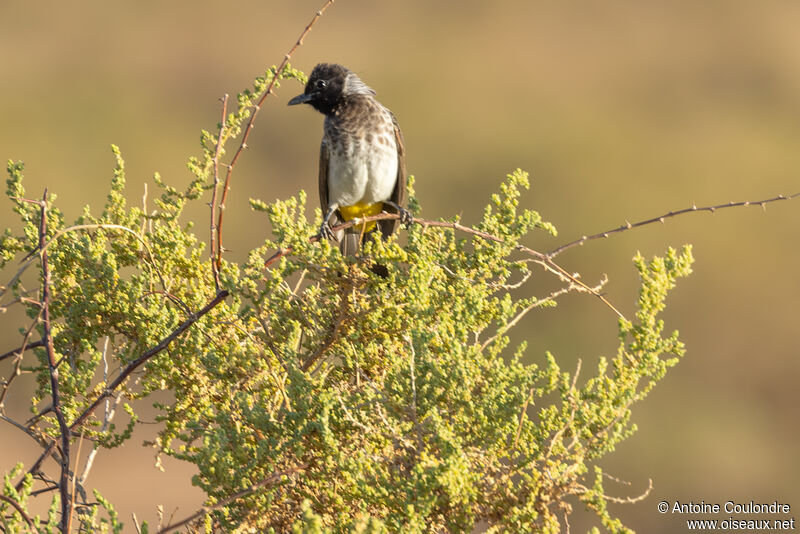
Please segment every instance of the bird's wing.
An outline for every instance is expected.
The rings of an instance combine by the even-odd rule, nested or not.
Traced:
[[[397,176],[394,189],[390,198],[395,203],[400,206],[404,206],[406,203],[407,190],[406,185],[406,173],[405,156],[404,139],[396,117],[390,112],[392,118],[395,141],[397,149],[398,165]],[[387,238],[396,230],[400,223],[400,220],[387,220],[378,222],[384,238]],[[396,214],[396,210],[390,206],[385,206],[385,211]]]
[[[319,169],[319,195],[323,218],[328,208],[328,182],[329,160],[329,154],[327,146],[324,139],[323,139],[320,146]]]
[[[320,148],[319,169],[319,196],[323,219],[329,207],[328,186],[329,164],[329,150],[323,138]],[[332,227],[343,222],[336,211],[329,221],[329,225]],[[344,231],[340,230],[334,233],[334,235],[337,241],[341,242]]]

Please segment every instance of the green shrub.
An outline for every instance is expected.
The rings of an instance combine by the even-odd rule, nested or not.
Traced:
[[[272,69],[239,98],[239,105],[215,134],[202,133],[203,155],[188,164],[195,178],[183,191],[154,178],[162,193],[149,213],[126,202],[124,161],[115,146],[116,167],[106,205],[98,216],[87,207],[71,227],[53,204],[46,211],[52,299],[49,303],[54,349],[59,361],[60,404],[74,440],[91,440],[95,448],[127,446],[138,408],[153,391],[170,390],[175,401],[158,405],[161,428],[156,446],[163,453],[194,464],[200,472],[191,482],[207,493],[210,511],[188,527],[197,531],[244,532],[469,532],[481,520],[493,531],[555,533],[576,499],[595,511],[609,532],[628,532],[607,510],[598,460],[636,429],[630,422],[632,404],[642,399],[684,352],[676,333],[666,335],[658,315],[675,280],[690,273],[690,247],[647,261],[638,255],[633,262],[642,279],[636,318],[619,320],[619,350],[612,359],[600,357],[587,377],[561,369],[554,354],[524,356],[526,344],[510,347],[509,330],[531,309],[553,305],[566,291],[592,292],[549,260],[520,245],[531,231],[556,232],[534,211],[519,209],[520,196],[528,186],[527,174],[519,169],[505,177],[476,228],[419,220],[389,240],[368,242],[360,258],[343,258],[334,244],[312,240],[322,218],[306,219],[306,193],[274,202],[250,201],[269,219],[273,235],[239,264],[221,258],[218,288],[231,295],[201,316],[194,315],[219,294],[205,241],[182,216],[189,202],[206,202],[219,184],[218,146],[240,135],[254,104],[276,72]],[[0,242],[0,263],[10,280],[19,267],[10,263],[28,253],[27,270],[42,269],[37,250],[42,206],[24,201],[23,165],[9,162],[8,195],[23,227],[19,236],[6,229]],[[51,401],[50,374],[43,346],[14,357],[21,369],[36,373],[37,387],[30,408],[38,417],[29,430],[44,446],[61,435],[54,412],[45,409]],[[74,525],[84,531],[118,531],[121,527],[111,505],[76,483]],[[197,320],[115,389],[108,406],[123,404],[129,423],[116,428],[104,403],[79,421],[121,371],[161,342],[188,318]],[[25,529],[26,521],[9,500],[27,509],[34,483],[30,475],[15,487],[21,467],[6,475],[0,512],[6,530]],[[38,293],[17,279],[2,289],[6,301],[17,299],[38,332],[43,332]],[[519,285],[537,291],[530,272],[541,267],[563,286],[552,294],[520,297]],[[56,494],[50,514],[36,531],[53,532],[60,521]],[[374,260],[388,266],[387,278],[376,276],[368,269]],[[422,214],[410,180],[410,207],[417,217]],[[302,73],[287,67],[280,77],[304,80]],[[23,337],[32,324],[21,324]]]

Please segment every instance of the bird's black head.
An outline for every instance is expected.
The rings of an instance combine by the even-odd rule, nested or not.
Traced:
[[[345,67],[337,64],[320,63],[314,68],[306,85],[304,93],[289,100],[288,105],[294,105],[308,103],[320,112],[326,115],[334,113],[338,106],[349,97],[355,95],[375,95],[374,91],[361,81],[357,75]]]

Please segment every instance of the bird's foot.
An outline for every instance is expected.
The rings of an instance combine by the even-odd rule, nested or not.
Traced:
[[[410,211],[404,208],[399,207],[398,213],[399,212],[401,224],[407,227],[413,223],[413,216]]]
[[[408,227],[413,221],[413,216],[410,211],[404,208],[398,204],[392,201],[385,201],[386,204],[388,204],[396,210],[397,210],[401,222],[404,226]]]
[[[328,222],[323,222],[320,226],[318,231],[317,236],[320,240],[326,240],[330,239],[336,241],[335,236]]]

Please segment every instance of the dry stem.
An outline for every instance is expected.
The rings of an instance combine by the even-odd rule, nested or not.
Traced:
[[[51,281],[46,244],[47,214],[47,190],[45,189],[40,205],[39,245],[42,274],[42,317],[43,321],[42,334],[42,340],[47,351],[53,411],[56,417],[60,429],[61,453],[61,469],[59,485],[62,514],[60,528],[62,533],[67,534],[71,531],[72,508],[73,504],[70,496],[69,485],[70,459],[70,429],[66,422],[61,406],[61,400],[59,386],[59,371],[57,365],[51,329],[50,310],[50,289]],[[53,441],[50,447],[55,446]]]
[[[663,215],[633,223],[628,222],[616,228],[591,235],[581,237],[581,238],[560,246],[546,254],[547,258],[551,259],[566,250],[583,244],[588,241],[608,237],[612,234],[623,232],[635,228],[659,222],[664,223],[666,219],[689,213],[706,211],[712,213],[716,212],[716,210],[735,207],[756,206],[761,206],[764,210],[767,204],[783,200],[789,200],[800,196],[800,192],[790,195],[778,195],[774,197],[758,201],[747,201],[731,202],[724,204],[709,206],[698,207],[694,204],[690,207],[675,211],[671,211]]]
[[[247,140],[252,129],[256,118],[265,100],[273,91],[274,86],[289,60],[298,47],[302,45],[304,39],[308,34],[313,26],[325,11],[335,0],[327,0],[323,6],[317,11],[298,38],[296,42],[285,55],[282,61],[276,69],[272,79],[255,106],[243,133],[241,142],[227,168],[220,204],[216,230],[217,236],[216,240],[217,246],[216,268],[218,271],[221,266],[223,248],[222,241],[222,231],[224,212],[227,198],[230,187],[230,180],[235,166],[242,152],[247,146]]]

